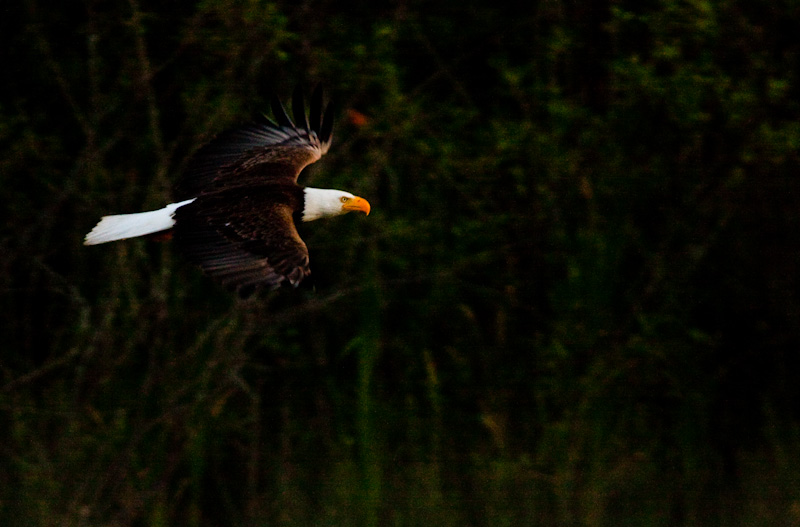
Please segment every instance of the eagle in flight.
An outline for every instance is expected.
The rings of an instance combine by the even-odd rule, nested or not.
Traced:
[[[275,122],[265,117],[256,122],[221,133],[194,155],[176,189],[175,202],[155,211],[106,216],[86,235],[84,245],[92,245],[159,233],[170,234],[181,251],[208,274],[228,287],[246,296],[259,286],[274,289],[286,281],[296,287],[310,272],[308,248],[297,232],[296,223],[358,211],[369,214],[371,206],[365,199],[340,190],[303,187],[296,183],[300,172],[327,152],[331,143],[333,122],[332,106],[328,105],[323,113],[323,90],[318,86],[312,95],[308,117],[301,89],[295,90],[292,105],[293,123],[280,101],[274,97],[271,104]]]

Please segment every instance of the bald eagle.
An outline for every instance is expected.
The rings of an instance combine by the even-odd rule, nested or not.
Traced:
[[[180,250],[207,273],[227,287],[246,295],[258,286],[273,289],[286,282],[296,287],[310,272],[308,248],[298,234],[296,223],[358,211],[369,214],[371,206],[365,199],[340,190],[303,187],[296,184],[300,172],[327,152],[331,143],[333,119],[331,104],[323,111],[323,95],[319,85],[312,95],[308,117],[301,90],[295,90],[292,105],[293,123],[280,100],[273,98],[271,105],[275,121],[265,117],[253,123],[223,132],[194,155],[176,189],[174,202],[159,210],[137,213],[106,216],[86,235],[84,245],[92,245],[158,233],[170,234]]]

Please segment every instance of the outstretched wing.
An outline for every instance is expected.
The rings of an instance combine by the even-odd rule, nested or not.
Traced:
[[[310,273],[308,249],[296,230],[293,217],[296,208],[289,193],[282,193],[268,187],[259,187],[244,193],[236,190],[202,196],[190,204],[178,209],[175,216],[174,239],[184,254],[211,276],[245,296],[257,287],[278,288],[285,280],[295,286]]]
[[[317,86],[312,95],[310,106],[310,116],[306,116],[302,91],[298,88],[294,93],[292,106],[295,122],[291,120],[281,102],[276,97],[271,101],[275,121],[264,117],[253,123],[223,132],[197,152],[193,157],[175,191],[175,197],[179,200],[196,198],[203,193],[224,191],[229,189],[273,182],[295,183],[298,176],[304,167],[316,161],[327,152],[332,138],[333,109],[330,103],[323,113],[323,96],[321,87]]]

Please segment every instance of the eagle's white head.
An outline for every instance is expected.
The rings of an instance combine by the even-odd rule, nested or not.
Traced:
[[[367,200],[347,192],[333,189],[322,189],[306,187],[304,190],[304,206],[302,216],[302,222],[312,221],[324,217],[340,215],[353,211],[361,211],[368,215],[370,211],[370,205]]]

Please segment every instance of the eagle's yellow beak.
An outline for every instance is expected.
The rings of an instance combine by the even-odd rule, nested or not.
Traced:
[[[369,215],[371,208],[369,202],[363,198],[355,196],[347,201],[342,205],[342,209],[347,212],[355,211],[359,211],[363,212],[367,215]]]

